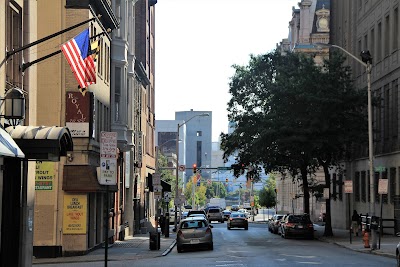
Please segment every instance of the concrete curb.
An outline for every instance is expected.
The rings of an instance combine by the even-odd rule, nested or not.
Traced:
[[[170,246],[162,253],[162,256],[165,256],[169,254],[172,250],[176,244],[176,240],[174,240]]]
[[[351,250],[357,252],[368,254],[372,254],[386,257],[395,259],[396,257],[395,255],[383,252],[382,252],[379,250],[354,248],[341,244],[335,241],[329,240],[323,237],[317,237],[316,239],[321,242],[324,242],[334,244],[340,247]]]

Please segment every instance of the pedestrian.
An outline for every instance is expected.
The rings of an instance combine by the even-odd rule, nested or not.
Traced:
[[[360,217],[356,210],[353,210],[352,221],[352,225],[351,225],[353,232],[354,235],[357,236],[358,236],[359,227]]]

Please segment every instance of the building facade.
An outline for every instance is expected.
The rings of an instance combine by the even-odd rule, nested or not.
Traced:
[[[185,161],[189,169],[186,170],[186,176],[184,182],[185,184],[193,174],[192,165],[196,164],[198,169],[206,168],[200,172],[203,179],[211,179],[211,172],[207,168],[211,168],[211,163],[212,155],[211,151],[212,143],[212,111],[195,111],[192,110],[186,111],[175,112],[175,120],[185,121],[186,130],[185,139],[186,144],[185,149],[186,156]],[[200,116],[206,113],[208,113],[208,116]]]
[[[380,206],[382,203],[382,218],[399,220],[400,214],[396,214],[395,209],[398,209],[398,200],[400,193],[400,181],[399,118],[399,109],[400,49],[399,1],[395,0],[385,1],[380,0],[372,1],[340,1],[332,1],[331,7],[332,13],[332,21],[330,37],[331,44],[337,45],[357,56],[364,50],[369,50],[372,56],[371,81],[372,96],[379,100],[379,105],[373,106],[372,118],[373,132],[374,178],[371,182],[369,171],[368,148],[360,152],[358,158],[346,164],[346,175],[345,180],[353,180],[353,193],[349,195],[352,209],[356,209],[360,213],[371,213],[380,211]],[[367,77],[366,68],[351,58],[346,61],[351,66],[356,85],[360,88],[367,90]],[[387,194],[380,195],[378,191],[379,179],[388,179],[388,187]],[[335,201],[331,204],[336,207],[333,211],[335,217],[343,206],[343,202]],[[371,203],[372,193],[375,201]]]

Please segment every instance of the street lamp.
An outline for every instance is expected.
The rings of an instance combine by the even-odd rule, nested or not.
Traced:
[[[357,57],[338,45],[321,43],[315,43],[316,46],[322,47],[326,47],[330,48],[331,47],[337,48],[341,50],[361,64],[366,68],[367,77],[368,95],[368,132],[369,154],[369,171],[371,199],[370,200],[370,213],[375,216],[375,203],[374,184],[374,180],[373,157],[373,141],[372,118],[372,100],[371,81],[371,77],[372,57],[369,51],[365,50],[360,53],[361,60]]]
[[[174,203],[175,205],[175,225],[174,229],[176,232],[177,228],[177,210],[178,206],[177,204],[179,196],[178,194],[179,182],[178,184],[179,172],[179,142],[177,141],[176,144],[176,153],[177,159],[176,170],[175,197]],[[185,121],[181,124],[178,123],[177,126],[177,136],[176,140],[178,140],[179,140],[179,132],[180,128],[191,120],[196,117],[205,117],[209,116],[209,113],[203,113],[201,114],[197,114]]]

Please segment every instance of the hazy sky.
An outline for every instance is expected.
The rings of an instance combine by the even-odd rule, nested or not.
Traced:
[[[217,141],[221,132],[227,132],[228,125],[227,112],[227,104],[230,98],[228,83],[234,72],[232,64],[244,65],[248,63],[250,54],[258,55],[272,51],[280,41],[288,36],[288,26],[291,19],[293,6],[298,8],[297,4],[301,0],[158,0],[155,9],[155,56],[156,120],[174,120],[175,111],[187,111],[191,109],[198,111],[212,111],[212,140]]]

